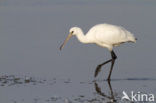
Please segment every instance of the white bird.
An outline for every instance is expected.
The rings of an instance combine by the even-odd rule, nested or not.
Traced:
[[[97,66],[95,73],[95,78],[103,65],[109,62],[113,62],[112,63],[110,70],[109,75],[107,79],[108,80],[110,80],[111,75],[113,67],[115,60],[117,57],[113,50],[114,45],[115,46],[118,46],[123,43],[128,42],[133,42],[135,43],[137,39],[135,38],[133,34],[128,31],[124,28],[123,27],[109,24],[100,24],[93,26],[88,32],[85,36],[81,28],[77,27],[73,27],[69,30],[69,34],[67,38],[65,39],[64,43],[60,46],[60,50],[61,50],[69,39],[74,35],[76,36],[81,43],[94,43],[104,48],[107,48],[110,52],[112,57],[113,58]]]

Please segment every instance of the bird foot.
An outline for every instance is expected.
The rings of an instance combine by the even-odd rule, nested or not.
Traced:
[[[101,70],[102,65],[98,65],[95,71],[94,77],[96,77]]]

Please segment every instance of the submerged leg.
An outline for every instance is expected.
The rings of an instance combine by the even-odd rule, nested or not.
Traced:
[[[116,58],[117,60],[117,57],[113,50],[111,51],[112,61],[112,62],[109,74],[107,80],[110,81],[110,79],[113,68],[115,61]]]

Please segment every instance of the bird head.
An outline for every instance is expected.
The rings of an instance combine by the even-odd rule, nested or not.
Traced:
[[[69,34],[70,33],[73,35],[78,35],[81,31],[82,30],[78,27],[73,27],[69,30]]]
[[[82,32],[80,28],[78,27],[73,27],[69,30],[69,34],[63,43],[60,47],[60,50],[62,50],[62,49],[67,42],[73,35],[77,35],[81,32]]]

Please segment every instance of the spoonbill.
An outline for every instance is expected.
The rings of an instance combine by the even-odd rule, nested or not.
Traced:
[[[96,77],[101,70],[101,67],[106,64],[110,62],[111,62],[111,66],[107,80],[110,80],[111,76],[111,75],[115,61],[117,58],[117,57],[114,51],[113,52],[113,47],[118,46],[123,43],[130,42],[136,43],[136,39],[133,34],[124,28],[123,27],[104,23],[106,24],[98,24],[94,26],[90,29],[86,35],[85,36],[81,28],[77,27],[73,27],[69,30],[69,34],[63,43],[60,47],[60,51],[61,50],[70,38],[75,35],[80,42],[83,43],[87,44],[88,43],[94,43],[101,47],[106,48],[110,51],[111,55],[112,58],[109,60],[97,66],[94,76]]]

